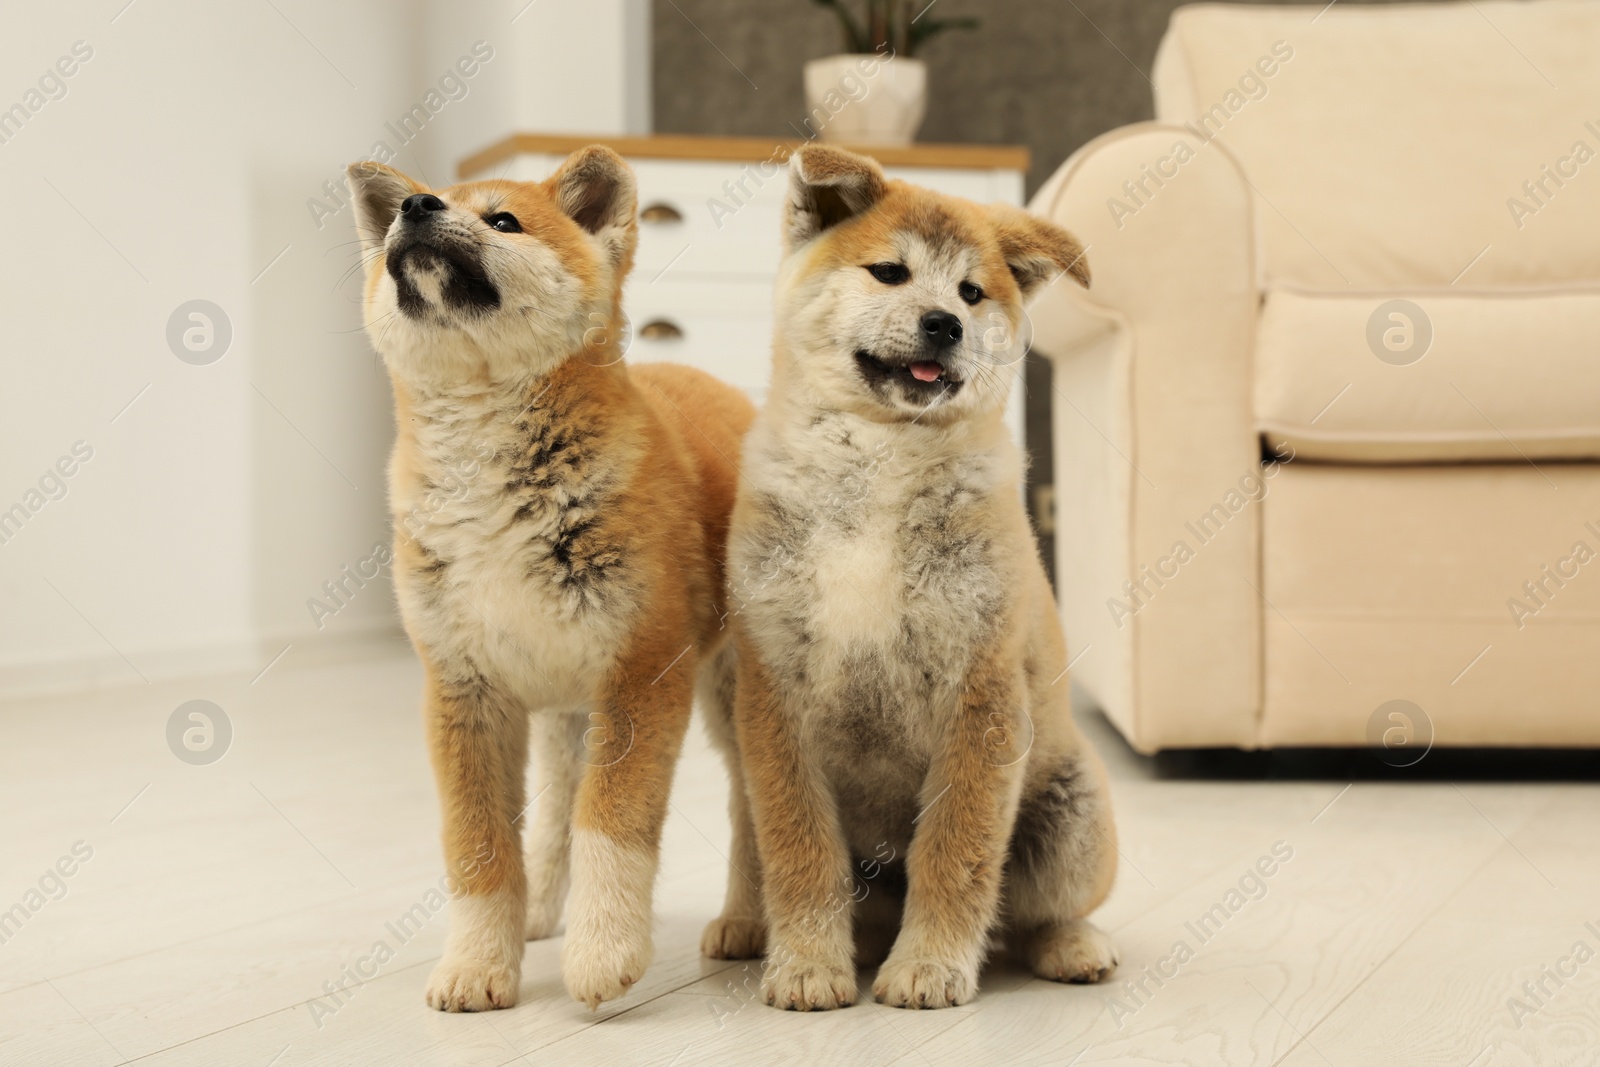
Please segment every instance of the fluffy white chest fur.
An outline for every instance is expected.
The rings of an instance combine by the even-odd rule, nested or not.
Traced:
[[[430,567],[398,584],[401,608],[413,633],[454,661],[466,661],[534,706],[574,706],[593,699],[631,617],[633,604],[623,539],[601,537],[607,500],[623,482],[628,457],[587,451],[582,440],[562,435],[555,419],[536,404],[522,406],[491,390],[458,390],[417,403],[411,472],[392,471],[391,495],[397,533],[415,539]]]
[[[846,716],[881,707],[903,721],[904,741],[922,750],[921,735],[948,706],[977,646],[1000,624],[1013,565],[1001,530],[995,523],[996,500],[1016,493],[1021,463],[1015,448],[1000,434],[975,439],[956,430],[873,423],[850,415],[831,414],[798,419],[762,415],[747,444],[746,485],[757,490],[754,506],[767,517],[730,545],[731,601],[764,653],[794,683]]]

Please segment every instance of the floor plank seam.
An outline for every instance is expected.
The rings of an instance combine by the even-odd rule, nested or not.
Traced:
[[[218,1029],[201,1034],[127,1060],[126,1064],[134,1063],[184,1047],[198,1041],[213,1037],[308,1005],[326,995],[322,994],[289,1005],[273,1009]],[[379,977],[398,975],[410,970],[435,963],[438,958],[432,958],[394,969]],[[368,982],[379,980],[375,977]]]
[[[351,900],[358,894],[382,892],[409,884],[409,880],[374,887],[368,890],[357,890],[355,894],[347,894],[238,925],[209,932],[135,953],[39,980],[39,982],[59,980],[91,973],[98,970],[137,960],[147,956],[198,943],[211,938],[246,931],[252,928],[315,910],[342,900]]]
[[[681,985],[669,988],[602,1018],[587,1022],[579,1029],[574,1032],[536,1046],[523,1053],[524,1058],[535,1052],[539,1052],[580,1036],[597,1027],[605,1024],[661,999],[679,992],[688,987],[727,971],[740,964],[744,961],[729,961],[728,965],[710,974],[704,974],[686,981]]]
[[[1509,846],[1509,842],[1504,841],[1490,849],[1483,861],[1466,874],[1457,885],[1442,897],[1437,906],[1415,923],[1407,934],[1341,997],[1307,1028],[1300,1039],[1310,1046],[1309,1038],[1319,1027],[1336,1013],[1340,1007],[1376,976],[1391,959],[1422,930],[1424,926],[1443,911],[1453,899],[1485,869],[1492,863],[1496,855]],[[1295,1051],[1300,1042],[1296,1042],[1270,1066],[1275,1067]]]

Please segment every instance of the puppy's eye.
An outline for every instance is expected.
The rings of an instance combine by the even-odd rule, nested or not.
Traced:
[[[970,282],[962,282],[958,288],[959,295],[963,301],[970,305],[975,305],[985,297],[982,288]]]
[[[495,230],[506,233],[517,233],[522,232],[522,227],[515,216],[507,212],[501,212],[485,217],[484,221]]]
[[[899,285],[909,280],[909,270],[902,264],[885,262],[868,265],[866,269],[880,282],[889,285]]]

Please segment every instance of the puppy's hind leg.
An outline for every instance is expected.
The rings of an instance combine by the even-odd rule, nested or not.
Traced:
[[[1084,918],[1107,896],[1116,871],[1117,857],[1108,791],[1098,759],[1086,749],[1058,758],[1042,782],[1031,783],[1021,801],[1009,849],[1005,880],[1005,914],[1012,941],[1037,976],[1056,981],[1083,983],[1102,982],[1114,972],[1120,958],[1110,937]]]
[[[590,723],[581,713],[553,710],[534,714],[532,729],[539,788],[521,821],[529,825],[526,866],[528,887],[525,932],[526,940],[541,940],[552,935],[560,921],[569,884],[571,820],[575,797],[583,773],[583,736]]]
[[[732,831],[727,890],[722,913],[706,926],[701,943],[702,955],[719,959],[744,959],[762,956],[766,939],[766,926],[761,893],[762,870],[744,773],[734,731],[733,716],[736,657],[731,641],[701,670],[698,691],[711,740],[721,752],[728,768],[730,792],[729,809]]]

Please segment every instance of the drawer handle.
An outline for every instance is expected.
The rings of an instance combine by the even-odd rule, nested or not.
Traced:
[[[655,319],[643,325],[639,331],[639,336],[648,340],[678,340],[683,338],[684,332],[677,324],[665,319]]]
[[[664,202],[655,202],[642,209],[640,216],[641,221],[648,224],[656,224],[679,223],[683,221],[683,216],[679,210]]]

